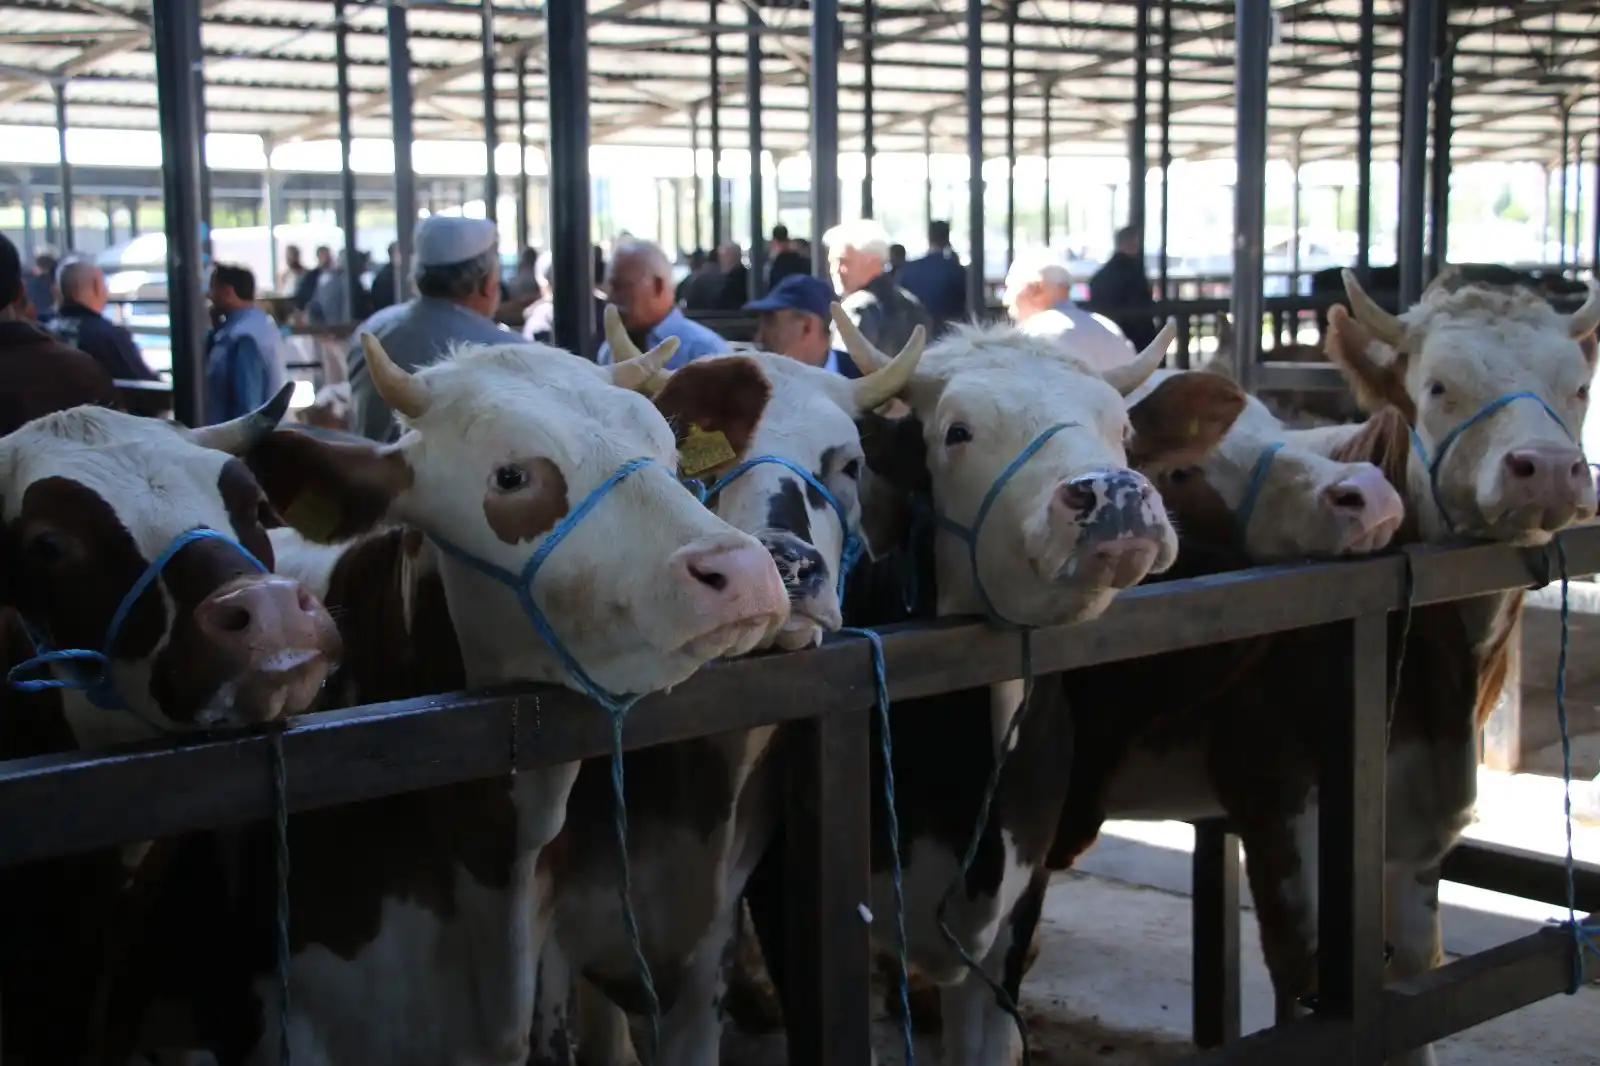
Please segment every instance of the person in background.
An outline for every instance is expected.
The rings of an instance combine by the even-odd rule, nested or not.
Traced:
[[[715,305],[716,310],[737,310],[743,306],[749,295],[749,271],[743,261],[741,248],[736,242],[725,242],[717,248],[717,264],[721,280],[721,290]]]
[[[539,253],[535,269],[538,286],[538,297],[526,310],[522,327],[522,334],[525,339],[546,344],[553,344],[553,292],[552,271],[553,259],[549,252]]]
[[[524,247],[520,253],[516,271],[505,288],[504,302],[511,303],[520,301],[523,306],[527,306],[537,299],[540,293],[540,287],[537,269],[540,257],[538,252],[530,247]]]
[[[680,347],[666,366],[674,369],[702,356],[727,352],[731,349],[725,340],[709,329],[687,318],[674,302],[671,263],[660,247],[649,241],[630,239],[618,242],[613,254],[608,282],[609,300],[617,307],[623,324],[633,342],[642,350],[647,350],[670,336],[679,338]],[[613,360],[609,343],[602,343],[596,361],[605,366]]]
[[[44,415],[82,405],[119,406],[117,393],[110,375],[89,355],[64,344],[28,317],[25,309],[31,305],[26,289],[21,257],[13,243],[0,233],[0,435],[9,434],[27,422]]]
[[[1135,354],[1135,350],[1114,322],[1077,306],[1070,296],[1072,279],[1065,267],[1042,254],[1019,256],[1008,271],[1003,299],[1011,318],[1029,335],[1059,337],[1074,351],[1102,370],[1128,362]]]
[[[866,339],[881,350],[893,354],[902,349],[918,324],[928,331],[931,324],[928,314],[916,297],[897,285],[885,270],[889,252],[888,237],[882,226],[873,220],[859,220],[831,228],[824,236],[835,285],[843,294],[842,307]],[[845,347],[836,334],[831,342],[836,349]]]
[[[907,263],[907,250],[903,244],[896,243],[890,245],[888,271],[892,275],[898,277],[903,270]]]
[[[496,345],[521,342],[519,337],[496,324],[491,317],[500,303],[498,231],[490,220],[434,215],[418,224],[414,237],[416,298],[379,311],[362,323],[352,335],[347,352],[351,390],[351,430],[372,440],[389,441],[398,435],[393,413],[373,387],[359,337],[362,332],[375,334],[395,364],[410,371],[437,361],[457,342]]]
[[[687,297],[688,291],[696,275],[705,269],[707,261],[707,255],[703,249],[695,248],[688,256],[687,264],[688,272],[681,281],[677,284],[675,292],[675,301],[682,306],[687,306]]]
[[[794,275],[808,275],[811,271],[808,246],[803,252],[799,246],[805,242],[791,241],[789,231],[786,226],[780,224],[773,227],[769,250],[769,257],[766,265],[768,290],[774,289],[784,278]]]
[[[292,300],[297,310],[305,311],[316,293],[322,274],[331,270],[333,266],[332,250],[326,246],[319,246],[316,250],[316,266],[303,272],[297,280],[292,296]]]
[[[1140,351],[1153,341],[1159,329],[1152,314],[1130,313],[1130,309],[1153,306],[1150,284],[1145,271],[1140,230],[1134,226],[1126,226],[1115,233],[1115,252],[1111,258],[1090,280],[1090,308],[1112,312],[1107,316],[1117,324],[1129,341]]]
[[[724,280],[718,261],[697,250],[698,263],[680,285],[682,306],[687,310],[698,311],[716,310],[723,297]]]
[[[764,350],[784,355],[811,366],[824,368],[849,378],[858,378],[862,374],[847,354],[831,347],[830,308],[836,294],[827,283],[808,275],[792,275],[785,278],[764,298],[747,303],[743,309],[759,314],[755,343]]]
[[[308,322],[312,325],[331,329],[363,320],[371,314],[370,297],[359,279],[365,268],[365,254],[357,250],[357,261],[353,266],[347,263],[345,251],[341,251],[335,267],[321,272],[315,293],[305,309]],[[315,335],[326,384],[337,384],[348,380],[344,338],[331,331]],[[354,304],[349,279],[355,274]]]
[[[269,314],[256,304],[256,281],[252,270],[241,265],[220,264],[213,268],[208,295],[214,326],[206,342],[204,423],[215,424],[240,417],[262,406],[280,390],[286,378],[279,328]]]
[[[391,242],[387,249],[387,261],[375,273],[370,296],[372,308],[374,312],[390,307],[397,302],[396,269],[399,247],[397,242]]]
[[[895,273],[897,283],[920,300],[933,322],[936,334],[943,331],[947,325],[967,317],[967,272],[950,246],[949,222],[935,219],[928,226],[928,250],[925,255],[907,263]]]
[[[302,261],[302,254],[298,245],[288,245],[285,251],[285,269],[276,280],[276,292],[280,295],[291,295],[296,292],[301,278],[304,274],[306,269]]]
[[[59,268],[58,285],[62,299],[60,311],[50,324],[50,329],[63,343],[87,353],[97,361],[113,379],[138,380],[156,380],[157,375],[147,364],[129,332],[102,316],[109,299],[104,273],[92,260],[69,260]]]
[[[35,320],[46,324],[55,316],[57,307],[56,282],[55,274],[58,268],[58,258],[49,250],[40,252],[36,257],[33,270],[25,279],[25,289],[34,311]]]

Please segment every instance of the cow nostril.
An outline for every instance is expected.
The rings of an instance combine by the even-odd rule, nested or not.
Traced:
[[[716,592],[721,592],[726,589],[728,582],[725,575],[713,570],[704,570],[690,563],[687,570],[692,578]]]
[[[1096,497],[1094,490],[1089,484],[1083,481],[1073,481],[1064,485],[1060,491],[1060,498],[1067,507],[1075,511],[1088,512],[1094,508]]]
[[[216,609],[211,616],[211,628],[215,631],[221,633],[236,634],[245,632],[251,624],[252,617],[248,609],[237,605],[230,605]]]
[[[296,590],[296,602],[301,611],[308,614],[315,612],[318,605],[317,601],[308,588],[301,586]]]
[[[1533,478],[1537,471],[1536,463],[1525,456],[1512,454],[1506,456],[1505,463],[1512,476],[1521,479]]]
[[[1571,477],[1576,478],[1584,478],[1588,477],[1588,463],[1584,460],[1575,461],[1569,471]]]
[[[1335,493],[1332,501],[1335,507],[1343,509],[1360,510],[1364,508],[1366,502],[1363,495],[1358,490],[1342,490]]]

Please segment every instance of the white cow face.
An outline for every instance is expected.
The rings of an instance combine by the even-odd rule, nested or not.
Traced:
[[[240,546],[270,570],[275,561],[265,528],[276,520],[251,472],[232,455],[278,422],[288,401],[287,388],[271,405],[237,422],[191,432],[169,423],[83,406],[32,421],[0,441],[0,490],[5,528],[0,536],[0,601],[17,610],[50,648],[110,653],[109,678],[124,709],[69,708],[78,741],[87,747],[151,731],[193,730],[262,723],[307,709],[342,652],[337,630],[322,604],[294,579],[259,571]],[[138,597],[105,647],[119,605],[158,559],[171,555]],[[100,666],[56,666],[62,678],[99,676]],[[199,529],[222,535],[191,539],[171,551],[180,538]]]
[[[970,532],[993,486],[1005,479],[977,531],[975,561],[966,538],[945,529],[935,540],[940,614],[990,612],[1019,625],[1061,624],[1094,617],[1106,608],[1114,593],[1172,565],[1178,542],[1159,495],[1145,477],[1130,468],[1129,456],[1202,454],[1218,441],[1243,405],[1239,388],[1213,375],[1183,375],[1153,393],[1154,407],[1172,415],[1149,422],[1180,427],[1166,437],[1136,432],[1121,398],[1143,382],[1164,355],[1175,331],[1169,326],[1152,346],[1127,365],[1100,373],[1050,338],[1030,337],[1010,327],[972,327],[959,330],[930,349],[903,394],[922,436],[927,491],[940,518]],[[836,314],[857,362],[872,367],[887,362]],[[874,473],[904,487],[905,464],[874,463]],[[1047,434],[1051,434],[1020,466],[1013,463]]]
[[[1593,286],[1584,308],[1568,319],[1533,293],[1469,286],[1448,292],[1453,279],[1443,275],[1417,305],[1398,318],[1377,307],[1348,271],[1344,277],[1356,319],[1334,309],[1328,350],[1368,409],[1391,403],[1406,413],[1426,454],[1412,456],[1408,486],[1426,537],[1452,532],[1524,544],[1542,544],[1563,527],[1595,517],[1596,486],[1578,438],[1589,405],[1589,385],[1595,371],[1595,330],[1600,321],[1600,289]]]
[[[860,516],[859,487],[864,461],[855,418],[893,397],[913,373],[923,350],[920,331],[888,367],[853,381],[784,356],[759,351],[746,357],[703,358],[653,383],[657,404],[683,442],[695,426],[693,411],[706,409],[695,397],[706,392],[706,381],[726,380],[725,358],[746,362],[771,383],[771,395],[761,419],[747,439],[731,439],[726,459],[713,467],[692,471],[708,486],[750,459],[776,456],[798,465],[823,485],[844,511],[844,525],[837,510],[816,487],[782,464],[765,462],[747,467],[707,502],[720,518],[760,539],[770,552],[783,579],[791,607],[789,622],[774,636],[775,645],[789,650],[819,643],[824,632],[839,629],[842,615],[837,590],[846,536],[859,536]]]
[[[366,338],[367,362],[380,395],[401,415],[406,431],[392,446],[331,440],[300,430],[281,430],[251,452],[251,463],[289,522],[310,539],[335,543],[386,522],[402,522],[429,535],[440,547],[440,569],[470,684],[543,679],[579,687],[537,635],[512,585],[481,572],[484,565],[518,577],[554,531],[567,530],[538,571],[530,590],[561,643],[598,684],[613,692],[646,692],[676,684],[712,658],[746,652],[780,627],[789,615],[786,595],[770,556],[760,543],[710,514],[675,478],[676,447],[670,427],[645,397],[613,382],[639,388],[675,349],[675,342],[607,370],[554,348],[535,345],[468,347],[413,375],[397,368],[374,339]],[[745,361],[727,361],[720,375],[707,375],[708,397],[738,394],[745,406],[718,410],[748,431],[766,401],[759,370]],[[653,459],[604,492],[576,524],[561,524],[624,466],[636,459]]]
[[[1159,462],[1139,466],[1155,483],[1170,513],[1185,533],[1213,543],[1239,545],[1253,562],[1268,563],[1304,558],[1365,554],[1386,548],[1404,518],[1404,501],[1373,463],[1339,462],[1319,452],[1308,434],[1289,430],[1259,400],[1250,397],[1240,415],[1216,447],[1193,464]],[[1137,425],[1144,396],[1181,372],[1160,369],[1127,400]]]

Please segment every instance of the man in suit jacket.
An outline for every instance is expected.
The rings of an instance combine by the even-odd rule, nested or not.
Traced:
[[[755,342],[762,349],[787,356],[812,366],[821,367],[850,378],[860,378],[861,372],[847,354],[830,347],[830,305],[836,298],[834,291],[826,282],[809,275],[791,275],[782,279],[765,298],[747,303],[744,310],[759,312],[759,321]]]

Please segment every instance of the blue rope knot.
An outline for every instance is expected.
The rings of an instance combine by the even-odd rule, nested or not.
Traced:
[[[1439,444],[1437,451],[1431,459],[1414,425],[1408,427],[1413,447],[1418,457],[1423,462],[1428,475],[1430,492],[1448,531],[1454,532],[1454,525],[1444,503],[1439,484],[1439,474],[1449,449],[1466,430],[1517,400],[1534,400],[1571,440],[1573,433],[1561,417],[1543,397],[1532,391],[1520,391],[1501,396],[1487,403],[1474,414],[1450,430]]]

